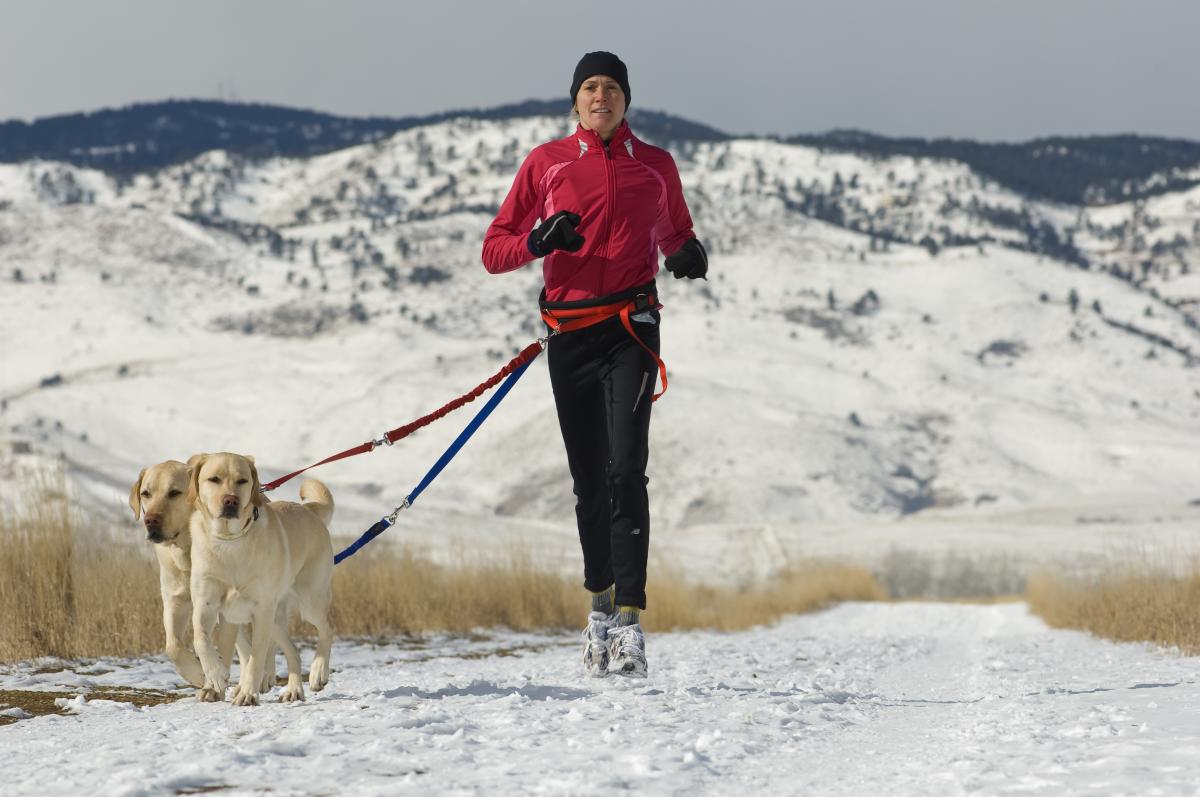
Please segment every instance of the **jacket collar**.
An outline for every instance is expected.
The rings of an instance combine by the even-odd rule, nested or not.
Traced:
[[[623,148],[624,142],[634,137],[626,119],[623,119],[608,143],[609,150],[614,153]],[[585,129],[581,125],[577,125],[576,136],[579,140],[586,143],[589,149],[594,148],[598,151],[602,150],[605,144],[598,134],[592,130]]]

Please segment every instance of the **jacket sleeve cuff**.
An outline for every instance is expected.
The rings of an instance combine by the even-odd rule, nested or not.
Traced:
[[[548,252],[542,251],[535,239],[536,228],[535,230],[530,232],[526,239],[526,248],[534,258],[543,258]]]

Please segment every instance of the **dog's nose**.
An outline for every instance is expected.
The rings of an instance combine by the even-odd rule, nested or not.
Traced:
[[[232,507],[236,508],[238,506],[239,500],[237,496],[232,494],[224,495],[223,502],[223,507]]]
[[[144,519],[144,524],[147,531],[147,538],[152,542],[158,543],[164,541],[162,526],[162,516],[159,514],[147,514]]]

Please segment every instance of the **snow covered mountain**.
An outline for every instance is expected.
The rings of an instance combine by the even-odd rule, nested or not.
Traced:
[[[670,391],[656,407],[650,470],[656,527],[665,546],[740,572],[775,569],[801,555],[879,548],[878,543],[917,538],[931,544],[992,531],[1028,547],[1104,545],[1162,521],[1171,540],[1200,515],[1200,459],[1200,164],[1178,165],[1137,183],[1133,200],[1103,204],[1095,192],[1075,205],[1016,191],[961,160],[857,151],[847,145],[713,137],[671,141],[698,231],[712,253],[710,282],[660,281]],[[135,176],[36,159],[0,165],[0,405],[4,442],[0,472],[12,478],[40,455],[62,457],[88,504],[116,518],[140,466],[201,451],[232,450],[253,454],[269,479],[407,423],[476,385],[541,333],[536,312],[538,265],[496,278],[478,262],[482,235],[527,150],[570,129],[565,115],[438,119],[320,155],[255,159],[221,149]],[[405,520],[412,541],[531,542],[540,550],[574,557],[572,500],[545,371],[540,361]],[[390,449],[320,469],[339,501],[337,531],[353,534],[400,501],[475,410],[466,409]]]

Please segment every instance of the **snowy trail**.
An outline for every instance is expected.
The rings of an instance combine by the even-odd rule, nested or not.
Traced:
[[[334,650],[334,680],[325,692],[297,705],[268,704],[253,710],[184,701],[145,709],[99,700],[77,706],[78,716],[46,716],[0,727],[0,792],[13,793],[176,794],[208,789],[223,794],[356,794],[499,793],[604,794],[627,788],[647,793],[898,794],[1026,793],[1191,794],[1200,789],[1200,696],[1196,661],[1138,645],[1115,645],[1073,632],[1050,631],[1021,605],[853,604],[744,633],[657,634],[647,638],[652,674],[646,681],[582,678],[574,638],[507,635],[482,641],[438,639],[423,647],[342,645]],[[126,684],[165,689],[174,682],[168,665],[152,659],[102,674],[0,672],[0,689]]]

